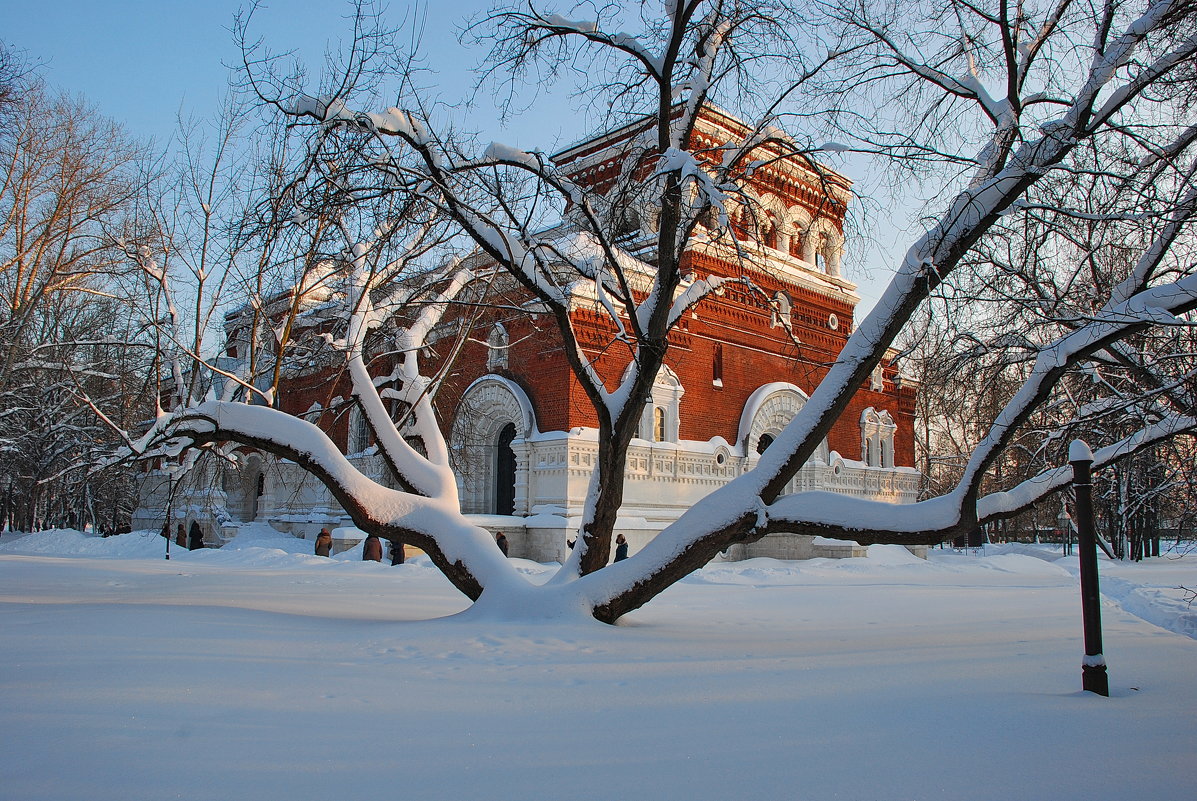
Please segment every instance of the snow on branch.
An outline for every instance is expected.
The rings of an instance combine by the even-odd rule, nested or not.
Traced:
[[[463,585],[516,592],[527,583],[495,549],[489,533],[468,522],[460,513],[454,498],[428,497],[383,487],[357,470],[318,426],[271,407],[232,402],[206,401],[162,418],[148,434],[158,441],[189,441],[194,444],[235,441],[296,462],[324,483],[359,527],[385,533],[392,530],[418,536],[422,544],[463,590]],[[464,568],[470,577],[463,581],[459,571]]]
[[[692,153],[675,147],[670,147],[661,156],[654,170],[654,178],[673,173],[677,174],[678,183],[684,186],[687,182],[691,182],[699,195],[695,202],[700,207],[707,204],[716,209],[722,217],[726,214],[724,203],[727,197],[713,177],[704,170]]]
[[[1061,466],[1040,473],[1024,481],[1007,491],[992,493],[979,499],[976,508],[978,522],[983,523],[1012,515],[1051,493],[1066,488],[1072,481],[1072,469],[1068,466]],[[1138,451],[1181,434],[1197,430],[1197,418],[1184,415],[1171,415],[1093,453],[1093,469],[1097,470]]]
[[[1158,323],[1162,316],[1171,319],[1173,315],[1197,308],[1197,275],[1189,275],[1173,283],[1143,290],[1127,301],[1108,308],[1100,317],[1042,348],[1028,378],[1003,408],[985,436],[973,452],[964,470],[959,487],[970,491],[979,486],[983,472],[1005,446],[1015,431],[1030,415],[1063,374],[1066,368],[1134,332]]]
[[[534,172],[541,172],[545,167],[544,157],[493,141],[483,153],[483,159],[488,162],[515,164],[521,165]]]
[[[393,107],[378,113],[354,111],[349,109],[343,99],[332,96],[313,97],[301,94],[287,111],[294,116],[307,117],[327,126],[339,123],[349,123],[384,135],[399,136],[412,141],[425,141],[426,131],[410,112]]]
[[[746,278],[732,278],[716,276],[709,277],[691,282],[674,300],[668,317],[668,326],[671,330],[677,322],[688,310],[710,294],[720,292],[727,283],[748,283]]]
[[[544,31],[554,35],[563,36],[573,35],[580,36],[591,42],[609,46],[629,54],[639,61],[652,77],[659,78],[663,72],[663,63],[661,58],[655,54],[636,36],[624,32],[608,33],[601,31],[598,22],[593,20],[573,20],[558,14],[541,15],[537,14],[526,18],[530,29]]]
[[[448,463],[448,455],[431,407],[428,380],[419,374],[417,351],[431,330],[442,317],[449,303],[470,281],[472,274],[467,270],[458,270],[400,336],[402,397],[412,407],[415,427],[425,442],[429,457],[423,456],[399,433],[367,367],[365,355],[366,334],[381,323],[382,318],[371,301],[372,277],[366,259],[370,248],[361,242],[351,248],[353,256],[353,288],[352,311],[345,347],[353,394],[388,463],[416,492],[454,504],[458,501],[456,482]],[[422,283],[410,291],[420,291]]]

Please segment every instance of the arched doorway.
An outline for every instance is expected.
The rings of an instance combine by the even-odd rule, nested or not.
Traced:
[[[806,395],[797,387],[789,383],[775,382],[758,388],[750,397],[741,415],[740,436],[745,455],[753,459],[752,465],[772,445],[783,430],[806,403]],[[804,475],[810,478],[815,466],[809,462],[802,469],[801,473],[790,481],[782,494],[789,494],[804,487]],[[828,442],[824,439],[813,455],[813,460],[826,465],[829,460]],[[809,479],[805,487],[810,488]]]
[[[527,513],[529,478],[525,441],[535,433],[535,421],[530,401],[519,386],[502,377],[491,375],[476,380],[465,392],[454,417],[450,435],[451,458],[458,478],[462,511],[468,514],[522,515]]]
[[[515,510],[516,457],[512,444],[518,432],[514,423],[507,423],[499,432],[495,453],[495,496],[494,513],[500,515],[513,515]]]

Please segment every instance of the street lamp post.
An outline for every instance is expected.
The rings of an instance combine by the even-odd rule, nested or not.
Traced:
[[[1107,667],[1104,659],[1100,614],[1100,596],[1096,548],[1096,539],[1093,521],[1091,471],[1093,455],[1087,444],[1080,440],[1074,440],[1069,446],[1069,460],[1072,468],[1079,553],[1080,581],[1085,649],[1082,671],[1082,689],[1108,698],[1109,694]]]
[[[164,530],[166,534],[166,541],[165,560],[170,560],[170,546],[173,535],[170,524],[172,517],[173,496],[174,492],[173,473],[168,472],[168,499],[166,507],[165,516]]]
[[[1071,555],[1071,532],[1072,520],[1066,509],[1062,507],[1060,512],[1057,517],[1057,528],[1061,543],[1063,555],[1067,556]]]

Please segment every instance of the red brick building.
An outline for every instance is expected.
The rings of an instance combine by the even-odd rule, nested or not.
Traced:
[[[823,378],[850,335],[859,297],[840,271],[850,182],[836,173],[783,160],[762,160],[744,197],[724,206],[735,238],[699,233],[682,260],[690,281],[714,276],[738,280],[700,302],[680,322],[629,453],[622,527],[635,549],[702,496],[749,469]],[[465,344],[447,335],[432,348],[460,351],[435,403],[457,464],[463,512],[495,516],[484,523],[507,533],[512,555],[545,560],[560,559],[582,508],[597,450],[595,411],[568,366],[555,325],[531,312],[511,312],[529,299],[511,286],[502,308],[480,314]],[[824,489],[893,502],[914,501],[919,476],[912,466],[915,388],[887,361],[856,396],[817,453],[792,481],[792,489]],[[264,458],[224,483],[225,520],[259,519],[304,536],[339,519],[339,511],[322,487],[293,467]],[[643,130],[634,124],[562,151],[553,160],[579,182],[609,194]],[[615,327],[596,300],[592,286],[579,282],[569,289],[577,336],[612,388],[628,365],[627,349],[611,349]],[[651,265],[655,240],[652,207],[633,198],[609,198],[610,213],[618,216],[618,242],[632,257]],[[349,393],[324,371],[297,374],[280,391],[281,407],[297,415],[328,407],[329,398]],[[356,415],[317,413],[316,417],[366,472],[386,481],[384,466],[371,451],[369,433]],[[712,108],[701,116],[691,151],[718,155],[720,146],[750,134],[740,122]],[[800,557],[837,553],[836,547],[793,535],[771,536],[730,556]],[[563,243],[572,236],[567,222],[559,230]]]
[[[634,542],[647,538],[699,498],[747,469],[805,401],[837,357],[851,331],[858,295],[840,271],[849,183],[844,177],[779,161],[757,170],[747,201],[727,210],[737,237],[735,242],[699,237],[683,259],[692,280],[715,276],[743,279],[701,302],[678,326],[640,430],[629,452],[624,528]],[[567,365],[556,330],[532,316],[496,315],[474,332],[438,401],[454,452],[459,455],[463,511],[531,518],[507,530],[514,552],[547,559],[557,554],[581,508],[596,451],[596,412]],[[793,489],[826,489],[897,502],[914,501],[918,476],[912,467],[915,388],[888,361],[857,395],[818,453],[793,481]],[[606,190],[626,160],[639,129],[632,125],[556,154],[556,163],[583,183]],[[574,321],[581,341],[613,388],[629,362],[625,350],[609,348],[616,330],[586,285],[573,289]],[[625,210],[629,229],[620,243],[628,252],[651,264],[654,220],[632,202]],[[715,152],[720,144],[748,134],[743,125],[716,110],[707,110],[696,133],[699,147]],[[746,552],[788,556],[812,555],[810,538],[769,538]]]

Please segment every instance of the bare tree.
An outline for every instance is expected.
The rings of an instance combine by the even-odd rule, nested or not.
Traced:
[[[580,610],[608,623],[644,603],[730,545],[785,530],[875,542],[933,543],[1010,514],[1065,485],[1068,468],[1049,468],[1003,492],[983,494],[987,478],[1032,427],[1076,428],[1055,403],[1084,372],[1109,366],[1134,387],[1119,403],[1139,416],[1120,431],[1094,429],[1097,468],[1194,428],[1188,368],[1127,344],[1163,329],[1185,330],[1197,301],[1197,278],[1187,251],[1197,192],[1192,180],[1197,129],[1185,122],[1193,89],[1197,8],[1177,0],[1151,0],[1142,7],[954,3],[880,5],[830,2],[794,10],[789,4],[730,0],[670,0],[657,17],[655,5],[599,6],[584,20],[527,8],[497,12],[481,23],[493,32],[492,68],[517,74],[585,62],[593,95],[642,127],[613,186],[583,185],[542,155],[493,144],[478,153],[449,132],[439,132],[417,95],[381,112],[358,110],[387,68],[403,70],[379,29],[363,22],[342,70],[319,94],[274,71],[269,53],[247,46],[246,71],[257,93],[307,140],[282,197],[307,220],[317,211],[342,235],[346,334],[328,337],[347,363],[354,394],[402,488],[381,488],[354,469],[319,428],[263,405],[193,398],[161,417],[134,449],[142,454],[234,440],[295,461],[323,481],[361,529],[419,545],[478,607],[547,615]],[[721,279],[683,282],[683,255],[700,241],[733,242],[745,216],[728,214],[761,162],[790,160],[830,182],[812,150],[779,133],[778,122],[807,120],[814,103],[839,136],[823,150],[872,152],[938,187],[922,234],[894,264],[894,279],[806,404],[751,471],[705,498],[630,559],[606,567],[623,488],[625,454],[681,316],[727,282]],[[556,580],[530,586],[502,558],[489,535],[460,514],[446,446],[431,412],[420,349],[453,300],[496,270],[517,284],[554,321],[571,367],[598,415],[600,450],[578,543]],[[983,298],[991,290],[1039,322],[989,309],[980,319],[992,324],[972,337],[993,353],[1000,335],[1021,337],[1020,356],[983,387],[993,402],[969,404],[982,415],[953,482],[933,498],[900,507],[822,493],[781,493],[921,309],[953,308],[955,290]],[[418,292],[429,301],[404,316],[392,394],[413,409],[409,424],[427,446],[421,454],[395,426],[367,365],[367,338]],[[630,364],[618,386],[607,386],[574,326],[567,288],[581,284],[595,297]],[[448,265],[419,284],[389,280],[426,247],[424,219],[472,243],[481,255],[473,263]],[[743,135],[712,150],[692,134],[708,103],[720,103],[753,120]],[[620,247],[620,210],[644,207],[657,219],[651,250],[637,259]],[[1073,222],[1089,222],[1124,248],[1100,281],[1089,278],[1096,241],[1076,237]],[[1103,206],[1090,209],[1076,192],[1092,185]],[[570,235],[545,225],[564,215]],[[1126,224],[1136,235],[1113,237]]]
[[[0,112],[12,106],[16,101],[21,92],[21,85],[27,78],[28,70],[19,54],[6,44],[0,41]]]
[[[118,126],[78,99],[52,95],[34,75],[22,73],[10,50],[0,51],[3,116],[0,133],[0,435],[3,525],[29,528],[52,524],[81,525],[89,521],[114,527],[131,512],[134,490],[128,475],[69,473],[72,468],[98,463],[105,452],[118,443],[91,413],[84,395],[122,428],[145,416],[136,410],[144,367],[135,351],[136,329],[126,308],[119,273],[121,254],[114,241],[131,212],[142,172],[144,154]]]

